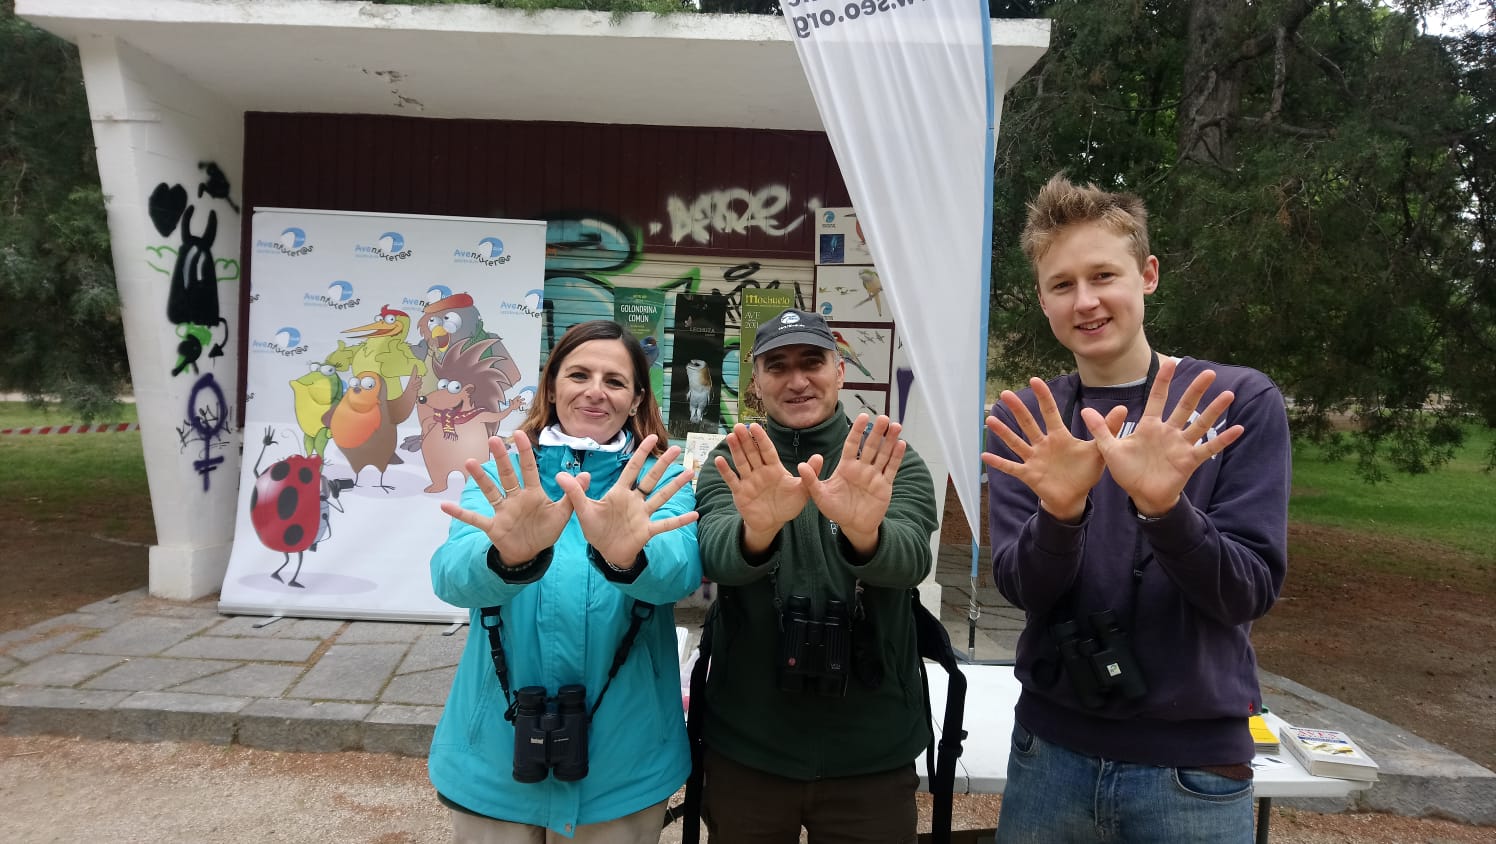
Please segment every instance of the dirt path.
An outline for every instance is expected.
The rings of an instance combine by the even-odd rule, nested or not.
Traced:
[[[297,754],[184,744],[133,745],[46,737],[0,738],[0,842],[214,840],[425,842],[447,840],[445,815],[431,796],[422,760],[361,753]],[[1253,631],[1262,666],[1391,721],[1491,768],[1496,768],[1496,732],[1489,727],[1496,693],[1496,571],[1480,561],[1439,547],[1374,539],[1343,531],[1293,526],[1290,574],[1281,602]],[[146,584],[146,547],[154,538],[147,499],[121,501],[107,513],[76,513],[66,522],[34,519],[23,501],[0,503],[0,631],[21,628]],[[1274,842],[1445,842],[1496,842],[1496,829],[1379,815],[1322,815],[1275,809]],[[973,797],[958,802],[957,827],[989,827],[997,811],[997,797]],[[1365,561],[1392,557],[1429,571],[1427,579],[1388,574]],[[969,543],[961,517],[948,504],[946,542]]]
[[[447,820],[426,779],[424,759],[354,752],[330,754],[291,753],[180,743],[132,744],[49,737],[0,738],[0,842],[108,841],[121,843],[173,841],[374,842],[378,844],[410,844],[448,841]],[[1496,829],[1382,815],[1323,815],[1275,808],[1272,840],[1278,844],[1400,844],[1408,841],[1471,844],[1496,840]],[[956,828],[989,827],[998,810],[998,797],[959,798],[954,816]],[[679,841],[679,824],[667,829],[663,842]]]

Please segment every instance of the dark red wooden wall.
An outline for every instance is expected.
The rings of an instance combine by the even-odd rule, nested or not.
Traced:
[[[354,115],[256,112],[245,116],[241,253],[243,278],[252,279],[251,221],[256,207],[274,207],[546,220],[594,213],[624,226],[642,240],[642,252],[764,260],[808,261],[815,252],[815,208],[851,205],[828,140],[820,132],[548,122],[523,122]],[[695,206],[716,192],[731,192],[726,225],[706,225],[681,238],[672,223],[681,208]],[[784,204],[778,211],[748,222],[742,218],[754,210],[742,197],[768,189]],[[239,338],[246,337],[252,281],[241,285]],[[240,385],[246,384],[246,355],[241,355]],[[799,219],[794,229],[774,233]]]
[[[797,258],[812,255],[812,225],[804,224],[786,236],[774,236],[755,228],[744,234],[715,233],[708,244],[673,242],[665,205],[670,196],[688,201],[710,191],[783,185],[794,203],[781,216],[795,217],[812,199],[827,207],[851,204],[824,133],[741,129],[431,119],[353,115],[251,113],[246,116],[244,183],[246,229],[256,206],[538,219],[562,212],[589,210],[607,213],[641,230],[646,251]],[[647,224],[662,221],[667,225],[653,236]]]

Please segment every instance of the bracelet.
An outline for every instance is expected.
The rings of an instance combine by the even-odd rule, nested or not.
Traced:
[[[540,555],[517,565],[509,565],[504,562],[496,546],[490,545],[486,558],[486,563],[489,568],[497,573],[513,576],[523,575],[535,566]]]
[[[587,552],[590,560],[616,573],[626,575],[631,574],[645,562],[645,555],[642,548],[634,559],[632,568],[623,568],[610,562],[589,543],[587,547]]]
[[[504,565],[500,554],[495,546],[490,545],[486,555],[487,567],[504,582],[511,585],[525,585],[537,581],[543,577],[550,567],[554,551],[554,547],[547,547],[540,550],[534,558],[516,566]]]
[[[647,557],[642,547],[634,561],[633,567],[629,569],[622,568],[608,561],[589,543],[586,551],[589,561],[611,582],[627,584],[635,581],[647,565]]]

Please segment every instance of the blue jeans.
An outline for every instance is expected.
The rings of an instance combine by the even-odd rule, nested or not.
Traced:
[[[1170,768],[1112,761],[1076,753],[1037,737],[1015,722],[1005,790],[998,820],[996,844],[1047,844],[1054,842],[1137,842],[1141,844],[1238,842],[1249,844],[1253,839],[1252,784],[1192,768]]]

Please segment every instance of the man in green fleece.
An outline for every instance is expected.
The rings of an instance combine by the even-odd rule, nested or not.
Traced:
[[[932,738],[924,706],[909,593],[932,569],[930,538],[938,524],[931,476],[922,460],[899,438],[900,426],[883,416],[848,421],[838,400],[845,369],[831,330],[818,314],[790,309],[758,328],[753,347],[753,387],[769,418],[767,425],[736,426],[703,469],[697,491],[703,572],[721,587],[710,625],[712,652],[706,695],[704,816],[714,844],[795,844],[803,826],[813,842],[912,842],[916,839],[915,760]]]

